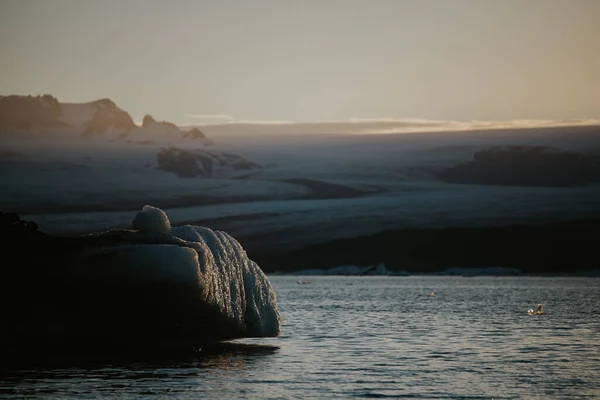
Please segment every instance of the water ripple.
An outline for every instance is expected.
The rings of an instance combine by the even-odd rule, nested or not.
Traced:
[[[283,317],[282,334],[279,338],[239,341],[214,347],[181,352],[89,356],[62,354],[44,356],[3,358],[0,382],[0,397],[5,398],[204,398],[318,399],[327,398],[485,399],[587,399],[600,397],[600,279],[511,277],[507,278],[415,277],[329,277],[313,278],[310,285],[297,285],[295,277],[272,276],[272,281]],[[549,314],[541,316],[528,316],[525,310],[542,302]]]

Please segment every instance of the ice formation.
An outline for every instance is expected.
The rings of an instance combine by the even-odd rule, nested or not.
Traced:
[[[167,216],[162,210],[146,204],[141,211],[136,216],[132,222],[132,225],[135,230],[146,233],[168,234],[171,229],[170,221]]]
[[[173,228],[171,234],[184,241],[197,252],[195,259],[197,265],[199,283],[204,289],[207,294],[207,301],[218,306],[219,310],[242,328],[247,330],[256,336],[276,336],[279,332],[281,318],[276,301],[276,295],[268,279],[256,263],[249,259],[239,242],[225,232],[215,231],[205,227],[188,225],[180,227]]]
[[[125,231],[104,233],[104,238],[119,235],[127,240],[118,239],[118,243],[89,250],[86,261],[82,264],[87,265],[81,273],[96,280],[121,282],[134,284],[147,283],[169,287],[175,285],[183,291],[190,290],[194,298],[201,298],[202,303],[218,310],[219,317],[225,317],[229,324],[247,337],[270,337],[279,335],[281,317],[276,301],[276,295],[268,279],[256,263],[250,260],[239,242],[225,232],[215,231],[205,227],[189,225],[171,228],[167,215],[160,209],[146,205],[136,216],[131,225],[140,232]]]

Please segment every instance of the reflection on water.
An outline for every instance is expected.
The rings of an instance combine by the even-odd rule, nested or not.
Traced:
[[[120,347],[116,348],[107,347],[97,348],[76,348],[70,347],[37,349],[29,348],[3,348],[1,365],[3,373],[24,368],[76,368],[99,369],[107,365],[146,366],[159,367],[177,365],[193,365],[228,369],[234,364],[244,369],[246,359],[274,354],[280,349],[276,346],[236,341],[214,343],[195,347],[179,346],[155,348],[137,348],[133,347],[125,348]],[[239,359],[240,362],[232,363],[231,359]]]
[[[12,398],[61,395],[59,397],[94,395],[95,396],[114,391],[126,396],[174,393],[180,391],[189,391],[189,387],[181,387],[180,381],[212,375],[218,377],[252,368],[257,368],[263,358],[276,354],[280,350],[278,346],[231,341],[192,348],[177,346],[170,348],[128,348],[78,349],[68,348],[39,350],[6,348],[2,349],[1,366],[0,395]],[[159,390],[150,389],[151,386],[159,386]],[[135,387],[134,392],[126,388]],[[198,386],[198,382],[194,382],[193,386]]]

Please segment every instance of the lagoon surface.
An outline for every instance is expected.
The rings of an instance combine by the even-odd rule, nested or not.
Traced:
[[[304,277],[271,275],[283,319],[281,336],[277,338],[236,341],[195,350],[147,350],[140,352],[76,354],[53,351],[26,356],[13,352],[1,361],[0,394],[1,398],[162,398],[193,399],[267,398],[272,399],[351,398],[480,399],[583,399],[600,398],[600,278],[540,277],[464,277],[460,276],[358,277]],[[526,311],[540,303],[544,305],[545,315],[529,316]]]

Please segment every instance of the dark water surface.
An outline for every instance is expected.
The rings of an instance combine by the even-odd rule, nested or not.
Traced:
[[[25,357],[18,354],[3,359],[0,380],[0,397],[5,398],[172,398],[183,399],[274,398],[289,399],[326,398],[514,399],[600,399],[600,278],[491,277],[304,277],[310,284],[297,284],[298,277],[270,276],[283,317],[282,335],[278,338],[238,341],[202,349],[85,355],[56,352]],[[527,310],[543,302],[547,315],[529,317]]]

